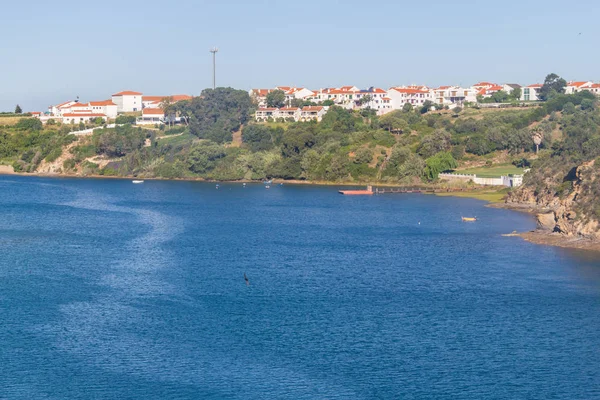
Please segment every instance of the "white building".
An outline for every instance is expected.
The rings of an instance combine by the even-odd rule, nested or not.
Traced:
[[[160,124],[164,123],[165,115],[162,109],[158,108],[152,108],[144,108],[142,112],[142,117],[137,118],[136,124],[140,125],[149,124]]]
[[[594,84],[593,84],[589,87],[585,89],[587,90],[596,95],[596,96],[600,96],[600,84],[596,83]]]
[[[274,121],[280,118],[288,119],[289,118],[293,118],[295,122],[302,121],[309,121],[313,120],[320,121],[327,112],[329,107],[323,106],[306,106],[301,109],[296,107],[284,107],[280,109],[276,108],[260,108],[256,110],[255,119],[258,122],[265,122],[270,119]]]
[[[420,107],[428,100],[434,103],[433,91],[426,87],[422,86],[411,86],[407,87],[395,87],[390,89],[387,93],[387,97],[391,99],[390,103],[394,110],[403,108],[405,104],[410,104],[414,107]]]
[[[78,101],[68,101],[57,105],[51,106],[50,106],[48,110],[50,114],[57,117],[61,117],[63,113],[63,110],[70,110],[71,106],[78,103]]]
[[[132,112],[141,111],[143,107],[142,100],[142,93],[138,92],[130,91],[124,91],[112,95],[112,102],[117,105],[117,109],[118,113],[128,112]]]
[[[177,94],[179,95],[161,96],[142,96],[142,104],[143,108],[161,108],[164,101],[169,100],[173,103],[176,103],[180,101],[187,100],[191,100],[193,96]]]
[[[433,102],[437,104],[452,106],[463,106],[465,102],[476,102],[478,91],[473,88],[462,88],[458,86],[441,86],[433,90],[434,99]]]
[[[310,121],[312,120],[321,121],[323,116],[327,113],[328,107],[322,106],[306,106],[302,108],[300,120],[303,121]]]
[[[109,118],[113,119],[117,117],[118,112],[117,105],[110,100],[103,101],[90,101],[89,104],[93,113],[102,114],[106,115]]]
[[[301,116],[301,109],[297,107],[284,107],[279,109],[278,118],[283,118],[287,120],[292,119],[296,121],[300,120]]]
[[[102,118],[103,121],[106,121],[107,119],[106,115],[102,114],[86,113],[81,112],[79,113],[69,113],[63,114],[62,119],[63,124],[78,124],[81,122],[87,123],[88,122],[92,122],[98,118]]]
[[[593,82],[589,81],[578,81],[576,82],[568,82],[565,88],[565,94],[573,94],[579,92],[583,90],[587,90],[593,86]]]
[[[279,118],[279,109],[277,108],[270,108],[264,107],[256,110],[255,115],[255,120],[261,122],[265,122],[270,118],[274,119]]]
[[[543,85],[541,84],[534,84],[527,86],[522,89],[521,97],[520,101],[538,101],[540,100],[539,96],[540,90],[541,89]]]

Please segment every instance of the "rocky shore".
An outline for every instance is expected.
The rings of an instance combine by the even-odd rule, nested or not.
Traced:
[[[600,224],[596,216],[583,206],[590,203],[595,204],[600,200],[595,198],[591,188],[599,184],[597,180],[597,170],[594,160],[579,166],[575,171],[575,178],[572,182],[572,188],[569,193],[563,196],[559,196],[552,192],[537,193],[533,185],[527,185],[512,192],[507,198],[505,203],[494,206],[536,214],[538,228],[534,231],[518,234],[525,239],[534,243],[563,247],[600,251]]]

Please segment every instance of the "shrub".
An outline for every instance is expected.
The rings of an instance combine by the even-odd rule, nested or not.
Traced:
[[[50,151],[50,153],[45,157],[45,161],[50,163],[53,162],[61,156],[62,152],[62,148],[58,147]]]
[[[74,168],[76,165],[76,164],[75,160],[71,158],[72,159],[68,159],[63,162],[63,167],[65,170],[69,170]]]

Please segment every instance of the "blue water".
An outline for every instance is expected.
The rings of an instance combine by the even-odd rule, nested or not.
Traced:
[[[600,257],[595,254],[535,245],[500,234],[534,228],[534,220],[525,214],[489,208],[477,200],[416,195],[387,195],[368,197],[345,197],[328,187],[276,186],[266,191],[262,185],[223,184],[217,191],[214,184],[147,181],[142,186],[119,180],[85,180],[0,177],[0,399],[589,399],[600,398]],[[460,215],[480,217],[476,224],[461,223]]]

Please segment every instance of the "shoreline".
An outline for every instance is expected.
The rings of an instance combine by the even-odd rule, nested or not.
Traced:
[[[517,236],[531,243],[556,247],[600,252],[600,241],[579,237],[568,236],[542,229],[537,229],[529,232],[508,233],[502,236]],[[504,203],[505,194],[498,190],[491,190],[487,188],[468,188],[464,191],[455,192],[423,193],[443,197],[454,197],[471,198],[487,202],[486,207],[504,209],[534,215],[541,212],[548,212],[549,209],[527,204]],[[115,176],[70,174],[22,173],[14,172],[0,166],[0,176],[17,176],[51,178],[104,179],[126,180],[171,181],[217,183],[241,183],[260,184],[262,181],[248,180],[224,181],[209,180],[202,178],[148,178]],[[352,186],[362,186],[369,185],[394,188],[411,186],[391,183],[379,184],[356,182],[343,182],[296,180],[272,179],[273,184],[283,183],[293,185],[322,186],[341,186],[345,187]]]

